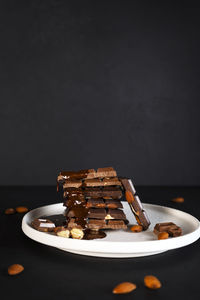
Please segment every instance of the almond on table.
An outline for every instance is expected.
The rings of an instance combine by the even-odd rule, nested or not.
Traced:
[[[8,267],[8,274],[11,275],[16,275],[20,273],[24,270],[24,267],[22,265],[18,264],[14,264]]]
[[[158,278],[152,275],[148,275],[144,277],[144,283],[146,287],[150,289],[155,289],[153,290],[161,288],[162,284],[161,286],[161,283]]]
[[[183,203],[184,202],[184,198],[182,197],[175,197],[177,198],[173,198],[172,201],[176,203]]]
[[[24,206],[18,206],[20,207],[16,207],[16,212],[20,213],[24,213],[28,211],[28,208]]]
[[[112,293],[113,291],[113,294],[124,294],[129,293],[136,289],[136,285],[134,283],[128,282],[124,282],[119,284],[113,289]]]
[[[5,214],[10,215],[10,214],[14,214],[16,212],[14,208],[8,208],[5,210]]]

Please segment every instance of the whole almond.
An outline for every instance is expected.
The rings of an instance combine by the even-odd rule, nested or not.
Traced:
[[[159,280],[159,279],[152,275],[147,275],[149,276],[145,276],[144,279],[144,283],[147,288],[152,289],[158,289],[162,286],[160,281]]]
[[[16,212],[14,208],[8,208],[5,210],[5,214],[9,215],[10,214],[14,214]]]
[[[122,294],[129,293],[136,289],[136,285],[134,283],[128,282],[124,282],[119,284],[113,289],[112,293],[113,292],[115,294]]]
[[[158,240],[168,239],[169,235],[167,232],[162,232],[158,234]]]
[[[176,197],[178,198],[173,198],[172,201],[176,203],[183,203],[184,202],[184,198],[182,197]]]
[[[18,206],[20,207],[16,207],[16,211],[19,213],[24,213],[28,211],[28,208],[24,206]]]
[[[130,228],[132,232],[139,232],[143,231],[143,226],[139,225],[134,225]]]
[[[24,270],[24,267],[22,265],[18,264],[14,264],[8,267],[8,274],[11,275],[16,275],[20,273]]]

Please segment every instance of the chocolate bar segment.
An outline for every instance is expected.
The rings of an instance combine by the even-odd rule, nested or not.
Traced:
[[[96,208],[105,208],[106,206],[106,204],[104,200],[102,199],[88,199],[87,202],[86,207],[91,208],[91,207]]]
[[[69,188],[78,188],[82,186],[82,181],[80,180],[66,180],[64,184],[63,183],[63,187],[64,189]]]
[[[127,229],[127,226],[125,221],[123,220],[106,220],[92,219],[88,219],[87,226],[87,228],[92,230],[109,229],[115,229],[113,230],[120,229]],[[77,224],[75,219],[73,218],[71,218],[68,224],[68,229],[70,230],[74,228],[78,228],[81,229],[79,225]]]
[[[109,208],[115,209],[118,208],[123,208],[123,207],[120,201],[118,200],[110,199],[106,199],[105,201],[104,199],[106,207]]]
[[[162,232],[166,232],[168,233],[170,237],[177,237],[182,235],[182,231],[181,227],[180,227],[175,224],[171,222],[166,222],[164,223],[157,223],[154,228],[154,233],[158,235],[158,234]]]
[[[121,181],[123,186],[125,190],[125,196],[128,203],[135,217],[138,224],[143,226],[144,230],[145,230],[149,227],[150,223],[150,222],[146,213],[138,196],[136,195],[135,194],[135,189],[132,183],[131,179],[122,178]]]
[[[113,219],[126,220],[126,217],[123,211],[119,209],[108,209],[107,212],[107,214],[105,218],[108,219]]]
[[[107,186],[121,186],[121,183],[117,177],[113,177],[115,178],[105,178],[102,180],[97,178],[95,179],[87,179],[83,182],[83,186],[90,187]]]
[[[37,218],[38,219],[34,219],[31,224],[33,228],[39,231],[44,232],[50,232],[54,231],[55,225],[51,220],[47,219]]]
[[[122,192],[122,190],[118,187],[106,187],[102,188],[85,188],[85,190],[83,191],[86,198],[96,198],[113,199],[121,199],[123,195]]]
[[[62,182],[66,180],[78,180],[86,178],[95,178],[96,171],[93,169],[88,169],[84,170],[81,170],[76,172],[72,171],[65,172],[65,171],[60,172],[60,173],[57,178],[58,183],[59,182]]]
[[[103,168],[98,168],[97,171],[97,177],[103,177],[101,178],[106,177],[116,177],[117,175],[116,171],[111,167],[105,167]]]

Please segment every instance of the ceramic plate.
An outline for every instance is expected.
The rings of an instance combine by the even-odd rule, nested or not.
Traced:
[[[65,251],[88,256],[120,258],[146,256],[156,254],[173,249],[179,248],[190,244],[197,240],[200,236],[200,224],[198,220],[190,214],[171,208],[149,204],[143,204],[145,209],[148,214],[151,224],[148,230],[140,233],[133,233],[129,230],[106,230],[107,235],[104,239],[92,240],[79,240],[60,237],[47,233],[40,232],[31,227],[32,220],[39,217],[63,213],[64,209],[63,204],[59,203],[38,208],[27,213],[22,220],[22,230],[28,237],[38,242],[61,249]],[[173,222],[182,228],[183,232],[182,236],[165,240],[157,240],[157,238],[153,231],[155,224],[161,222]],[[137,224],[127,202],[123,203],[125,213],[130,224]]]

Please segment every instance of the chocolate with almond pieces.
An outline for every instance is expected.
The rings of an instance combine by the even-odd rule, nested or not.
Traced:
[[[125,191],[125,196],[128,203],[135,217],[138,224],[143,226],[144,230],[148,229],[150,222],[146,212],[143,207],[141,202],[139,198],[135,193],[136,193],[136,191],[132,183],[131,179],[123,178],[121,178],[121,181]]]

